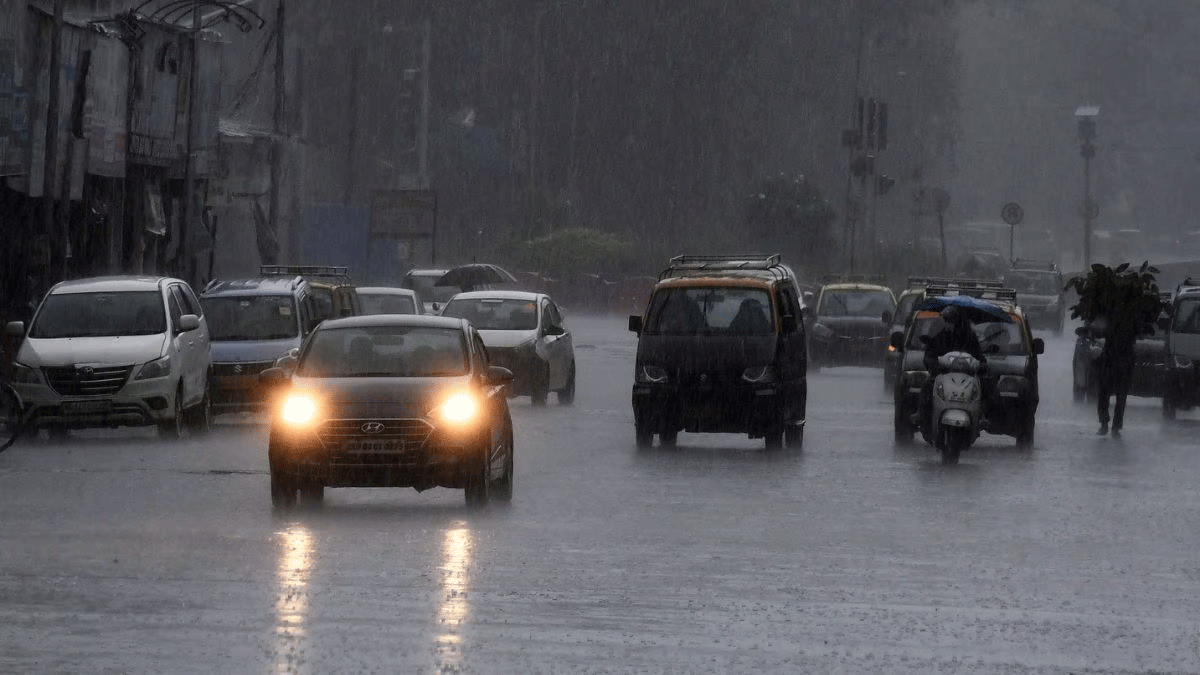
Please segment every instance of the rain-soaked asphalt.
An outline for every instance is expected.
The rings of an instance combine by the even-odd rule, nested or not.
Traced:
[[[580,388],[574,407],[531,408],[526,398],[513,401],[517,445],[514,504],[468,513],[458,491],[329,489],[323,510],[277,515],[269,505],[264,433],[249,421],[227,418],[209,439],[166,445],[144,430],[88,431],[63,444],[24,441],[0,456],[0,672],[317,673],[342,672],[932,673],[1200,673],[1200,413],[1164,425],[1154,400],[1132,399],[1123,439],[1095,437],[1095,411],[1070,402],[1070,337],[1050,338],[1042,364],[1043,400],[1034,450],[1018,451],[1011,438],[987,436],[955,466],[942,466],[928,447],[895,448],[890,437],[891,403],[877,370],[834,369],[810,376],[810,424],[803,451],[768,454],[745,437],[681,435],[678,449],[639,451],[634,447],[629,392],[635,342],[621,318],[574,317]]]

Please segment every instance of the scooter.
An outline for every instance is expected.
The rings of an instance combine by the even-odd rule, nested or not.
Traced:
[[[933,391],[929,429],[932,435],[933,444],[940,451],[943,464],[957,464],[961,452],[969,448],[980,435],[982,418],[982,386],[981,377],[987,366],[966,352],[950,352],[938,358],[936,374],[933,380]]]

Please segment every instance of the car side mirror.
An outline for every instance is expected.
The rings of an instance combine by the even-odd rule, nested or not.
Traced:
[[[890,336],[890,346],[897,350],[903,350],[904,334],[899,331],[893,331]]]
[[[431,308],[434,315],[439,314],[442,308],[441,303],[436,301],[431,303]]]
[[[890,325],[893,321],[893,313],[890,311],[884,311],[882,314],[882,323]]]
[[[25,326],[23,321],[9,321],[5,327],[5,334],[11,337],[23,338],[25,334]]]
[[[641,315],[630,315],[628,321],[628,328],[630,331],[640,335],[643,327],[643,321]]]
[[[282,367],[277,366],[266,369],[260,372],[259,379],[260,384],[270,387],[278,386],[286,383],[289,379],[289,371]]]
[[[1045,351],[1045,344],[1043,338],[1035,338],[1033,341],[1033,353],[1036,355],[1042,355]]]
[[[549,336],[560,336],[566,333],[565,329],[562,326],[550,325],[545,328],[545,334]]]
[[[514,380],[514,375],[512,371],[502,366],[489,366],[486,377],[486,383],[493,386],[510,385]]]
[[[798,328],[798,322],[796,317],[791,315],[786,315],[781,318],[781,325],[782,331],[786,334],[788,334],[796,332]]]
[[[185,332],[195,330],[199,328],[200,324],[199,316],[192,314],[184,314],[178,319],[177,332]]]

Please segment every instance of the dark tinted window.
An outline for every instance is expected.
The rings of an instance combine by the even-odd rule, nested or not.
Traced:
[[[763,334],[773,332],[770,297],[764,289],[732,286],[665,288],[654,293],[648,311],[645,332],[652,334],[688,335],[693,334]]]
[[[831,317],[844,316],[880,318],[885,311],[894,311],[894,302],[889,292],[876,290],[842,289],[833,289],[822,292],[818,315]]]
[[[472,299],[456,298],[450,301],[441,312],[443,316],[467,319],[477,330],[532,330],[538,327],[538,313],[537,304],[534,300],[489,298],[476,298]]]
[[[283,339],[297,337],[299,333],[299,324],[295,315],[296,305],[292,295],[265,295],[261,296],[222,296],[202,298],[211,338],[215,341],[242,341]]]
[[[375,326],[318,330],[314,332],[297,366],[297,374],[307,377],[425,377],[460,376],[468,373],[468,350],[462,331],[458,329],[390,326]]]
[[[358,295],[362,306],[363,314],[414,314],[419,313],[411,296],[388,293],[379,293],[375,294],[359,291]]]
[[[30,329],[30,338],[47,339],[57,338],[159,334],[166,332],[166,316],[160,291],[147,291],[98,292],[88,293],[52,293],[46,296]]]

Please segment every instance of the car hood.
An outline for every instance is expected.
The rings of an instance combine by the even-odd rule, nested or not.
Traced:
[[[292,383],[292,391],[314,391],[324,406],[336,409],[330,416],[342,418],[377,417],[423,417],[437,406],[440,401],[453,392],[468,389],[470,380],[467,376],[459,377],[416,377],[396,378],[374,377],[339,378],[311,378],[295,377]]]
[[[513,348],[535,339],[537,335],[536,329],[524,331],[518,330],[479,330],[480,336],[486,347],[507,348]]]
[[[241,363],[273,361],[286,354],[289,350],[300,346],[300,341],[297,337],[283,340],[245,341],[212,341],[210,345],[212,363]]]
[[[89,337],[45,339],[26,338],[19,349],[17,361],[32,367],[51,367],[66,366],[84,363],[99,365],[125,365],[143,363],[162,357],[166,337],[165,333],[154,335]]]
[[[639,341],[637,361],[639,365],[655,365],[665,369],[670,375],[673,381],[685,383],[704,374],[715,382],[739,382],[746,368],[770,364],[774,360],[776,341],[774,335],[754,336],[661,336],[643,334]]]
[[[891,326],[882,322],[881,318],[875,317],[845,317],[841,316],[827,317],[818,316],[815,322],[829,328],[839,335],[855,337],[875,337],[880,338],[890,336]]]

